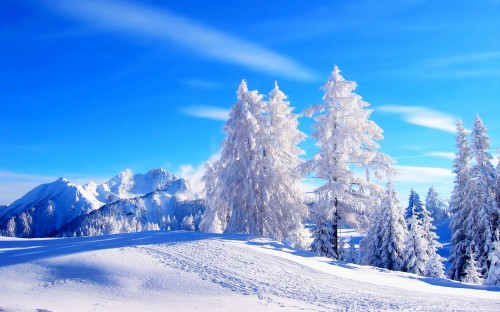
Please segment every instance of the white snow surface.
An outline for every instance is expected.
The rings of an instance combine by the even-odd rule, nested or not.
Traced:
[[[320,257],[314,257],[311,253],[292,249],[271,240],[242,235],[227,235],[177,231],[152,231],[107,236],[55,239],[25,239],[0,237],[0,311],[256,311],[500,311],[500,287],[469,285],[444,279],[426,278],[411,274],[343,263]]]

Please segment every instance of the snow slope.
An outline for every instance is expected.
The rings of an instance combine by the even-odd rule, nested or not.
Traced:
[[[0,238],[0,311],[34,311],[41,308],[50,311],[427,311],[500,311],[500,287],[466,285],[448,280],[419,277],[415,275],[347,264],[313,256],[307,252],[294,250],[273,241],[242,235],[223,235],[176,231],[154,231],[106,236],[59,239],[34,239]]]

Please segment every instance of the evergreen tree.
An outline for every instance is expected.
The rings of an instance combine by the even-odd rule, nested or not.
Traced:
[[[489,255],[489,259],[490,265],[487,277],[486,283],[492,285],[500,285],[500,243],[499,230],[497,229],[495,233],[495,238]]]
[[[175,214],[171,220],[170,229],[173,230],[177,230],[179,229],[179,225],[176,217]]]
[[[407,226],[403,214],[403,210],[400,206],[396,189],[390,181],[386,188],[385,194],[378,209],[374,215],[368,234],[363,239],[360,244],[361,251],[365,254],[364,259],[364,263],[375,266],[392,270],[401,270],[403,267],[403,256],[404,242],[407,235]]]
[[[495,193],[497,208],[498,208],[497,213],[493,215],[492,226],[492,231],[494,232],[498,229],[500,229],[500,199],[500,156],[498,156],[498,162],[496,167],[495,176]],[[500,148],[498,151],[500,154]]]
[[[472,248],[469,248],[469,251],[466,257],[466,263],[464,267],[464,273],[461,279],[462,282],[472,284],[482,284],[483,280],[482,276],[480,272],[480,268],[478,267],[475,254],[472,250]]]
[[[435,222],[439,222],[449,217],[446,205],[438,193],[432,185],[427,194],[425,201],[425,207]]]
[[[424,275],[425,271],[426,264],[428,260],[428,255],[426,250],[427,244],[423,236],[423,230],[419,220],[417,218],[417,214],[414,212],[408,221],[408,234],[405,241],[404,248],[404,269],[406,272],[413,273],[420,275]]]
[[[228,193],[219,191],[221,187],[218,175],[227,174],[226,170],[220,165],[222,165],[220,160],[213,164],[209,163],[205,166],[206,170],[202,179],[205,183],[206,206],[202,221],[199,226],[200,231],[214,233],[222,233],[225,229],[230,216],[231,211],[228,203],[230,198]],[[225,180],[230,177],[225,177]]]
[[[408,220],[414,215],[412,214],[416,214],[418,219],[422,220],[423,216],[422,214],[423,208],[423,206],[420,200],[419,194],[413,189],[411,189],[409,199],[409,204],[407,208],[406,207],[405,219]]]
[[[341,260],[345,261],[345,262],[357,264],[359,261],[359,252],[356,248],[354,243],[353,240],[352,235],[349,241],[349,246],[347,250],[341,255],[343,255]]]
[[[451,250],[449,258],[450,266],[447,272],[448,277],[455,280],[461,280],[464,273],[464,269],[466,264],[466,257],[470,244],[470,240],[466,235],[465,231],[467,218],[470,210],[466,204],[467,190],[466,186],[468,185],[469,177],[469,163],[471,155],[471,151],[467,141],[467,134],[460,119],[457,122],[457,127],[456,144],[457,150],[453,165],[453,173],[455,174],[454,187],[450,200],[450,205],[451,219],[450,226],[452,234],[451,239]]]
[[[258,235],[263,235],[263,225],[260,221],[262,214],[262,207],[257,207],[257,197],[261,195],[256,192],[260,187],[260,180],[258,175],[260,146],[258,133],[262,124],[259,119],[262,115],[264,105],[261,95],[256,91],[249,91],[246,82],[242,81],[237,92],[237,102],[232,106],[229,118],[224,127],[224,131],[227,135],[222,144],[220,159],[216,161],[204,176],[208,209],[204,217],[205,222],[202,226],[202,230],[210,229],[214,223],[220,223],[221,230],[230,233],[246,233]]]
[[[261,235],[280,241],[287,241],[294,246],[301,246],[301,232],[304,227],[303,221],[308,214],[308,210],[302,198],[298,185],[300,175],[297,168],[301,161],[298,156],[305,153],[295,145],[305,139],[305,134],[298,130],[298,115],[292,113],[293,109],[286,100],[286,96],[279,88],[276,82],[275,86],[269,95],[269,100],[264,110],[264,122],[259,133],[261,138],[260,169],[261,188],[257,200],[257,206],[262,208],[263,213],[261,217],[262,229]]]
[[[194,231],[195,229],[193,216],[191,215],[187,216],[185,216],[183,220],[181,225],[181,229],[187,231]]]
[[[310,251],[319,256],[328,257],[333,254],[338,252],[334,250],[334,247],[331,241],[331,237],[333,236],[333,228],[329,222],[327,218],[320,214],[314,214],[315,225],[312,230],[312,235],[313,241],[310,247]]]
[[[444,259],[437,253],[437,249],[443,246],[438,242],[438,237],[435,232],[436,228],[433,224],[433,220],[429,212],[425,207],[422,212],[423,215],[422,226],[423,237],[425,241],[426,246],[425,250],[426,250],[428,262],[426,264],[424,272],[424,276],[437,277],[442,277],[444,274],[444,267],[442,263]]]
[[[481,275],[486,277],[489,266],[488,257],[492,244],[492,222],[496,223],[498,215],[498,208],[496,204],[494,189],[495,178],[495,174],[493,166],[491,162],[492,157],[489,152],[490,146],[486,130],[479,116],[476,116],[472,134],[472,157],[475,161],[470,169],[470,179],[468,185],[467,204],[470,208],[465,235],[470,239],[472,248],[476,251],[476,259]]]
[[[434,255],[430,257],[426,264],[425,269],[424,275],[428,277],[440,278],[444,277],[444,266],[442,262],[442,258],[439,254],[435,253]]]
[[[298,188],[299,174],[296,168],[301,161],[298,156],[305,153],[295,145],[305,138],[305,134],[297,130],[299,115],[293,114],[285,95],[276,84],[270,95],[267,104],[256,91],[249,91],[244,80],[237,91],[238,101],[232,108],[229,120],[226,123],[224,130],[228,135],[223,144],[220,159],[212,165],[208,165],[204,177],[207,202],[207,209],[200,227],[204,231],[214,232],[245,233],[268,237],[281,241],[287,241],[296,247],[301,244],[301,232],[308,210],[303,202]]]
[[[394,173],[390,165],[391,159],[386,155],[377,151],[379,146],[374,140],[383,139],[382,130],[372,121],[368,119],[372,111],[367,108],[369,104],[363,101],[361,97],[353,92],[356,87],[356,82],[345,80],[340,74],[340,70],[336,66],[324,87],[323,105],[316,106],[312,111],[319,111],[324,113],[315,118],[313,138],[317,141],[320,151],[301,168],[308,173],[314,172],[318,178],[322,179],[325,183],[315,190],[318,201],[313,209],[321,221],[332,225],[332,231],[323,234],[331,236],[324,241],[318,241],[316,236],[313,245],[324,244],[329,246],[320,249],[331,250],[327,256],[338,260],[339,239],[338,232],[338,225],[339,217],[343,217],[349,221],[355,220],[354,216],[361,211],[371,209],[375,198],[380,194],[380,187],[369,179],[372,173],[378,179],[382,179],[385,175]],[[365,170],[365,177],[353,172],[354,166]],[[327,224],[316,224],[320,228],[324,228]]]

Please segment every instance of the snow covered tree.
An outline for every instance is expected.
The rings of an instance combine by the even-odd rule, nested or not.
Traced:
[[[15,237],[16,235],[16,226],[15,217],[11,217],[8,222],[5,231],[5,236],[11,237]]]
[[[424,275],[428,277],[440,278],[444,277],[444,266],[442,261],[442,257],[438,254],[434,252],[434,255],[429,258],[426,264],[425,268]]]
[[[262,116],[264,104],[262,97],[257,91],[249,91],[246,82],[242,81],[237,92],[237,102],[232,106],[229,118],[224,127],[224,131],[227,135],[222,144],[221,156],[205,174],[207,209],[202,226],[202,230],[209,230],[214,224],[221,223],[216,226],[229,233],[246,233],[258,235],[262,235],[261,207],[257,207],[257,197],[261,195],[255,192],[260,188],[259,166],[260,150],[259,133],[262,122],[258,119]]]
[[[176,216],[174,215],[171,220],[171,222],[169,226],[171,230],[178,230],[179,228],[179,226]]]
[[[446,219],[449,215],[448,216],[447,208],[445,202],[441,198],[439,194],[432,185],[427,194],[425,201],[425,207],[427,211],[428,211],[435,222],[439,222]]]
[[[423,239],[425,240],[427,257],[428,261],[425,266],[424,275],[434,277],[442,277],[444,274],[444,267],[442,263],[444,259],[437,253],[437,249],[443,246],[438,242],[438,237],[435,232],[436,228],[433,224],[433,220],[431,216],[429,211],[424,207],[422,211],[423,218],[422,221],[422,227]]]
[[[257,192],[256,201],[263,213],[259,221],[262,225],[261,235],[280,241],[287,241],[294,246],[302,245],[300,233],[304,227],[303,220],[307,217],[308,211],[298,187],[298,182],[301,177],[297,168],[302,161],[297,157],[305,152],[295,145],[305,139],[305,134],[298,130],[298,115],[292,113],[293,109],[286,100],[286,96],[279,88],[276,82],[275,86],[269,95],[269,99],[264,109],[264,114],[261,118],[265,123],[260,125],[261,130],[258,134],[260,138],[259,170],[260,188]]]
[[[500,239],[499,230],[497,229],[495,234],[495,238],[489,255],[489,259],[490,265],[487,277],[486,283],[490,285],[500,285]]]
[[[345,262],[357,264],[359,261],[359,251],[360,250],[356,249],[352,236],[351,237],[349,241],[349,245],[348,249],[344,252],[342,254],[342,258],[341,260],[345,261]]]
[[[466,203],[467,195],[467,187],[469,179],[469,163],[471,155],[471,151],[467,139],[467,134],[460,119],[457,122],[457,127],[456,144],[457,150],[453,165],[453,173],[455,174],[454,187],[450,200],[450,205],[451,219],[450,226],[452,234],[451,239],[451,250],[449,258],[450,266],[447,272],[448,277],[455,280],[461,280],[465,270],[467,252],[470,245],[470,239],[467,238],[465,231],[467,218],[470,210]]]
[[[412,215],[408,221],[408,234],[405,241],[404,246],[404,269],[406,272],[413,273],[420,275],[424,275],[426,264],[428,260],[428,255],[426,250],[427,244],[423,236],[423,230],[419,220],[416,213],[414,211]]]
[[[409,220],[415,213],[417,216],[417,218],[421,220],[423,216],[422,214],[423,208],[423,206],[420,200],[419,194],[413,189],[411,189],[409,199],[409,204],[407,208],[406,209],[405,216],[406,220]]]
[[[461,279],[462,282],[472,284],[482,284],[483,280],[482,276],[480,272],[480,268],[478,267],[475,254],[472,250],[472,248],[469,248],[469,251],[466,258],[466,263],[464,269],[464,273]]]
[[[495,173],[495,189],[497,208],[499,208],[500,210],[500,155],[498,158],[498,161]],[[498,215],[500,214],[497,214],[497,219],[495,224],[495,220],[492,221],[492,224],[497,228],[495,229],[500,229],[500,221]],[[498,150],[499,152],[500,154],[500,150]]]
[[[191,215],[187,216],[185,216],[183,220],[181,225],[181,229],[187,231],[194,231],[195,229],[193,218],[193,216]]]
[[[368,233],[363,239],[360,244],[361,251],[364,253],[363,263],[391,270],[401,270],[403,267],[403,256],[404,242],[407,235],[407,226],[403,214],[403,210],[400,205],[396,189],[390,181],[387,185],[385,193],[380,205],[375,213]]]
[[[358,214],[363,210],[372,209],[375,197],[379,197],[381,190],[379,185],[370,180],[372,173],[378,180],[394,173],[390,165],[391,161],[390,157],[378,151],[379,145],[373,140],[379,140],[383,138],[381,128],[368,118],[372,111],[366,108],[370,105],[363,101],[362,97],[352,92],[356,87],[356,82],[345,80],[340,74],[339,68],[335,66],[333,72],[324,86],[323,104],[310,109],[310,115],[316,111],[323,112],[315,120],[313,136],[321,150],[302,166],[305,173],[313,173],[325,183],[315,190],[317,201],[313,208],[313,212],[318,215],[317,220],[331,224],[333,230],[323,233],[330,236],[324,241],[319,241],[316,235],[313,245],[328,244],[328,246],[320,249],[331,250],[326,256],[338,259],[339,238],[338,233],[338,224],[340,216],[347,222],[354,223]],[[364,174],[355,173],[355,168],[360,169]],[[316,227],[323,228],[326,224],[316,224]]]
[[[281,241],[287,241],[296,246],[300,245],[303,222],[308,212],[298,189],[299,174],[296,168],[301,161],[298,156],[305,153],[295,145],[305,138],[305,134],[297,130],[298,122],[298,115],[293,114],[285,95],[276,84],[270,95],[267,104],[256,91],[249,91],[244,80],[238,90],[238,101],[232,108],[229,120],[226,123],[224,130],[228,135],[223,144],[220,159],[212,165],[208,165],[204,178],[206,185],[207,209],[200,227],[203,231],[237,233],[246,233],[268,237]]]
[[[335,251],[331,239],[333,235],[333,228],[328,219],[323,219],[323,215],[318,214],[314,214],[313,218],[315,225],[312,230],[312,235],[313,241],[310,247],[310,251],[319,256],[328,257],[333,254],[337,254],[337,251]]]
[[[206,170],[202,179],[205,183],[206,207],[202,221],[199,226],[201,232],[222,233],[225,229],[231,212],[228,204],[229,198],[228,194],[224,192],[220,192],[221,185],[219,185],[219,179],[218,174],[222,175],[222,173],[227,174],[221,166],[221,161],[218,161],[213,164],[206,164]],[[220,167],[218,170],[214,167]]]
[[[467,218],[466,225],[468,225],[465,235],[470,239],[472,248],[475,250],[479,270],[482,276],[486,277],[489,266],[488,257],[492,244],[492,235],[496,227],[496,223],[498,219],[498,208],[496,203],[494,187],[495,181],[495,174],[493,166],[491,162],[492,157],[489,151],[490,147],[489,138],[486,133],[486,129],[478,115],[476,116],[472,134],[472,158],[475,160],[470,169],[467,199],[467,204],[470,208],[470,212]],[[495,226],[491,225],[495,222]]]

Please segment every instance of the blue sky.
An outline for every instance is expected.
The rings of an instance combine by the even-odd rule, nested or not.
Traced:
[[[246,79],[250,88],[267,95],[277,80],[297,112],[322,101],[320,88],[336,63],[345,77],[358,83],[357,91],[374,109],[372,119],[385,130],[381,150],[396,159],[400,173],[397,184],[401,197],[406,198],[411,187],[415,187],[422,197],[432,184],[447,198],[452,187],[451,167],[454,150],[454,122],[460,116],[469,129],[477,112],[489,130],[494,156],[500,144],[500,1],[233,1],[61,1],[3,0],[0,6],[0,203],[9,203],[36,185],[64,176],[77,183],[105,181],[126,168],[138,173],[158,166],[193,179],[200,176],[202,164],[216,154],[224,136],[222,129],[226,112],[235,101],[235,91],[242,78]],[[314,151],[314,142],[310,138],[301,145],[310,157]],[[311,120],[302,117],[300,129],[311,135]]]

